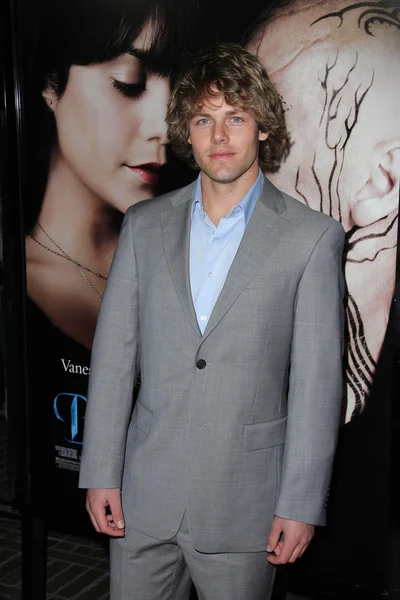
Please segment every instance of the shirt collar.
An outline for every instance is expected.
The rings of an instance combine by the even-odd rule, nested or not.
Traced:
[[[257,179],[253,185],[244,197],[232,210],[227,216],[228,217],[235,213],[239,210],[244,212],[245,224],[247,225],[256,203],[259,197],[262,188],[263,178],[260,168]],[[192,205],[192,219],[196,209],[204,213],[202,200],[201,183],[201,172],[197,179],[193,202]]]

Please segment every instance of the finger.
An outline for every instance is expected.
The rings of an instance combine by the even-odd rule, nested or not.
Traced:
[[[112,537],[120,537],[124,536],[125,532],[124,530],[117,527],[112,524],[110,526],[109,518],[113,519],[111,514],[106,514],[106,511],[105,507],[100,506],[92,511],[93,518],[92,523],[96,523],[97,527],[95,527],[97,532],[105,534]],[[110,522],[113,523],[113,521]]]
[[[116,528],[114,529],[109,527],[107,531],[106,532],[107,535],[113,537],[124,537],[125,535],[125,530],[120,530],[122,529]]]
[[[117,531],[121,533],[121,535],[124,535],[125,533],[125,529],[121,529],[116,526],[114,522],[115,521],[109,521],[108,524],[108,529],[106,533],[109,535],[110,534],[110,530]]]
[[[96,531],[101,532],[105,532],[107,524],[106,515],[106,506],[107,502],[105,498],[100,496],[100,497],[91,490],[88,490],[87,494],[86,505],[88,511],[92,521],[95,527]]]
[[[125,526],[124,517],[120,497],[110,500],[109,506],[111,511],[112,520],[118,529],[123,530]]]
[[[93,523],[95,523],[95,529],[100,533],[105,533],[109,534],[110,530],[108,523],[108,514],[106,514],[106,507],[102,503],[90,502],[89,505],[91,518]]]
[[[112,515],[108,514],[106,516],[108,523],[108,527],[111,527],[113,529],[117,529],[117,528],[114,522]]]
[[[100,530],[94,515],[91,509],[91,506],[89,501],[87,498],[86,505],[86,509],[88,513],[93,526],[98,533],[100,533]]]
[[[109,516],[107,514],[102,521],[102,523],[99,528],[100,528],[100,533],[106,534],[106,535],[114,537],[123,537],[125,534],[125,530],[117,527],[113,524],[113,521],[109,522],[107,517]]]
[[[92,512],[88,509],[87,508],[89,516],[91,520],[93,526],[98,533],[101,533],[100,529]]]
[[[92,512],[98,526],[100,530],[100,532],[104,533],[107,531],[107,527],[108,523],[106,514],[105,509],[105,507],[101,505],[95,505],[97,506],[92,506]]]
[[[290,559],[289,560],[290,563],[292,563],[303,555],[306,550],[309,546],[311,542],[311,539],[302,539],[304,540],[300,541],[297,547],[294,551]]]
[[[279,541],[282,531],[281,525],[279,523],[276,519],[274,519],[271,528],[270,533],[268,538],[267,549],[268,552],[274,552],[277,545]]]
[[[107,514],[106,516],[108,523],[109,526],[115,526],[116,528],[116,525],[114,521],[113,516],[111,514]]]
[[[299,558],[302,556],[309,546],[311,542],[311,539],[310,541],[306,543],[300,553]]]
[[[283,546],[284,541],[279,541],[274,551],[275,555],[279,556],[281,554]]]
[[[299,558],[300,554],[304,547],[302,544],[299,544],[294,550],[292,554],[288,560],[289,563],[293,563]]]
[[[274,556],[272,555],[267,558],[270,563],[275,565],[286,564],[293,553],[294,550],[297,545],[297,541],[287,539],[283,541],[283,545],[279,554],[280,555]]]
[[[124,529],[117,527],[110,526],[108,518],[110,516],[108,508],[109,502],[106,495],[97,494],[92,490],[88,490],[86,504],[87,509],[93,525],[97,532],[106,534],[112,537],[121,537],[125,534]],[[120,494],[116,495],[117,501],[114,503],[117,507],[118,512],[118,505],[122,514],[121,502],[120,504]]]

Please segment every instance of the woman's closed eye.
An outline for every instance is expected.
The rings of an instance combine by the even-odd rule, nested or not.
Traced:
[[[138,83],[133,83],[123,82],[113,78],[112,77],[111,82],[112,87],[118,91],[123,96],[130,99],[134,99],[140,96],[146,89],[146,84],[145,80],[141,81]]]

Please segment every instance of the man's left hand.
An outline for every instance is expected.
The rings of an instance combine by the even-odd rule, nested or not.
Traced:
[[[314,535],[314,526],[306,523],[282,518],[275,515],[268,540],[267,551],[276,553],[268,556],[268,560],[271,564],[276,565],[292,563],[303,554],[309,545]]]

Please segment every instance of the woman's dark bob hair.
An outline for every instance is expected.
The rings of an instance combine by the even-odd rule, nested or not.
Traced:
[[[151,57],[145,68],[166,77],[177,73],[184,56],[189,55],[197,42],[196,29],[198,16],[192,0],[44,0],[34,14],[31,4],[28,10],[33,16],[27,20],[23,51],[24,78],[24,111],[27,128],[27,150],[29,169],[27,187],[31,194],[26,203],[26,224],[28,231],[38,216],[47,180],[50,157],[57,139],[54,116],[45,103],[41,93],[50,85],[60,98],[67,86],[70,67],[74,65],[84,66],[110,61],[128,51],[146,24],[151,23],[153,34],[149,53]]]

